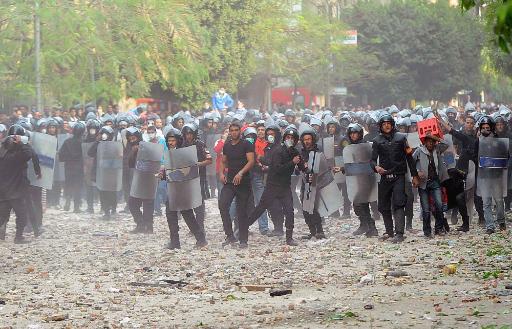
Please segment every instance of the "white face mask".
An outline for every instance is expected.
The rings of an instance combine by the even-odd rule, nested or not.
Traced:
[[[96,133],[96,129],[92,128],[94,129],[90,129],[89,132],[90,135],[95,135]]]
[[[42,130],[41,128],[41,133],[46,134],[47,132],[47,131],[44,127]]]
[[[148,136],[150,139],[154,139],[156,136],[156,134],[154,133],[149,133]]]
[[[275,137],[272,135],[268,135],[267,137],[267,141],[270,143],[274,143],[275,141]]]
[[[23,144],[28,144],[29,140],[29,137],[27,136],[20,136],[20,139]]]
[[[293,146],[294,142],[293,140],[285,140],[284,144],[285,144],[287,148],[288,146],[288,148]]]
[[[104,133],[101,135],[101,139],[104,141],[108,140],[108,134]]]

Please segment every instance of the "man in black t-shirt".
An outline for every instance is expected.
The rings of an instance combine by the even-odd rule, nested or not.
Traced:
[[[240,227],[245,227],[248,219],[246,211],[251,193],[251,188],[249,172],[254,164],[254,146],[249,141],[241,139],[241,125],[237,122],[232,122],[229,127],[229,132],[231,139],[224,143],[222,159],[219,170],[219,179],[224,185],[220,194],[218,203],[223,225],[224,231],[226,235],[226,240],[223,244],[223,246],[236,242],[233,232],[231,217],[229,213],[230,206],[234,198],[236,198],[236,208],[238,221]],[[240,240],[240,248],[247,248],[247,240],[244,241]]]

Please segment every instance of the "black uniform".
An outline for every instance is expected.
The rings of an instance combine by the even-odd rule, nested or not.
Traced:
[[[378,188],[378,207],[384,221],[386,232],[391,238],[395,233],[403,237],[405,225],[405,215],[404,210],[407,200],[405,188],[405,176],[408,165],[412,177],[417,176],[417,172],[412,157],[411,150],[407,143],[406,134],[393,131],[388,135],[380,134],[373,140],[372,149],[372,160],[371,165],[374,170],[377,165],[387,170],[385,174],[381,176]],[[393,222],[392,209],[393,207],[395,218],[395,227],[393,231]]]
[[[154,209],[154,205],[155,199],[142,199],[131,196],[128,196],[128,200],[127,202],[129,210],[132,215],[137,226],[134,232],[149,233],[153,233]],[[128,157],[128,170],[134,170],[138,153],[138,146],[130,146],[130,153]]]
[[[286,240],[292,239],[294,224],[294,219],[293,200],[291,188],[291,176],[295,169],[295,165],[292,160],[299,152],[293,147],[289,148],[282,144],[276,142],[266,147],[264,157],[260,160],[263,165],[268,166],[266,185],[259,203],[249,216],[248,220],[246,225],[240,227],[240,242],[247,242],[248,236],[248,228],[268,209],[275,227],[282,230],[283,222],[283,215],[286,220],[285,224],[286,230]]]
[[[80,212],[82,186],[84,181],[83,161],[82,144],[81,137],[76,137],[74,136],[66,140],[63,144],[59,154],[60,161],[65,163],[65,183],[66,197],[65,210],[69,210],[71,199],[72,197],[74,204],[74,212]]]
[[[31,159],[33,151],[29,145],[21,144],[12,144],[8,145],[10,139],[6,139],[0,148],[0,227],[7,223],[9,219],[11,210],[14,210],[16,217],[16,232],[15,241],[19,241],[23,239],[23,231],[26,225],[27,219],[27,215],[25,199],[25,194],[27,193],[29,182],[27,175],[27,162]]]
[[[42,204],[42,189],[41,187],[29,185],[25,200],[27,209],[27,218],[31,225],[34,232],[36,236],[39,235],[42,224],[43,209]],[[31,160],[35,175],[40,177],[41,173],[41,170],[38,156],[31,147]]]
[[[117,203],[117,192],[111,191],[99,191],[101,207],[104,213],[105,218],[109,218],[111,215],[116,213]],[[94,158],[94,163],[92,171],[92,178],[95,182],[96,178],[97,162],[97,152],[98,146],[100,142],[96,141],[91,147],[88,152],[88,156]]]

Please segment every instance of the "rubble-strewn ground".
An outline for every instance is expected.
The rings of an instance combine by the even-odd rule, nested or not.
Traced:
[[[163,248],[169,239],[165,217],[156,218],[156,235],[133,235],[126,233],[134,227],[130,215],[118,215],[116,220],[105,222],[99,219],[100,215],[74,214],[51,209],[46,212],[44,221],[46,233],[29,245],[12,244],[14,221],[9,222],[7,241],[0,243],[0,328],[221,328],[346,328],[495,328],[510,328],[512,322],[512,258],[511,236],[507,233],[487,236],[474,224],[469,234],[452,233],[428,241],[417,234],[409,234],[405,243],[396,245],[362,237],[355,238],[349,233],[356,227],[356,220],[328,219],[326,225],[327,240],[303,242],[297,247],[286,247],[281,239],[262,237],[253,226],[249,250],[240,250],[236,247],[221,248],[223,237],[221,221],[215,200],[207,200],[207,226],[209,246],[200,251],[193,248],[194,240],[181,220],[182,251],[170,251]],[[254,287],[243,285],[253,285],[292,289],[292,294],[271,298],[268,291],[252,291]],[[296,218],[296,237],[307,231],[302,219]],[[166,284],[163,278],[186,282],[185,286]],[[443,271],[443,266],[457,264],[454,275]],[[115,237],[92,235],[98,232],[119,234]],[[416,220],[414,227],[420,230],[421,224]],[[377,225],[382,233],[382,220]]]

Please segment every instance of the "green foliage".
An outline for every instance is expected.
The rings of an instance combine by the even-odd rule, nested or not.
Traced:
[[[395,0],[385,5],[374,2],[359,2],[352,10],[348,11],[345,17],[350,26],[358,30],[360,53],[374,55],[370,63],[376,69],[369,73],[367,79],[354,81],[348,86],[360,93],[372,95],[370,101],[385,103],[414,99],[430,99],[449,100],[459,89],[470,89],[477,90],[480,73],[480,54],[483,44],[483,31],[478,21],[471,17],[461,15],[460,11],[449,6],[446,1],[439,1],[434,4],[427,1],[415,0],[411,1]]]
[[[2,74],[0,87],[4,93],[34,94],[35,66],[33,15],[38,14],[41,20],[42,40],[42,75],[44,90],[47,99],[56,99],[68,105],[75,101],[98,99],[117,99],[124,95],[133,96],[145,96],[153,83],[157,83],[185,99],[192,98],[195,89],[208,77],[202,48],[204,32],[198,25],[194,15],[184,0],[147,0],[143,2],[132,0],[105,0],[96,2],[84,1],[62,2],[54,0],[41,1],[37,12],[33,1],[15,1],[8,5],[3,5],[0,10],[0,37],[1,43],[0,70]]]

